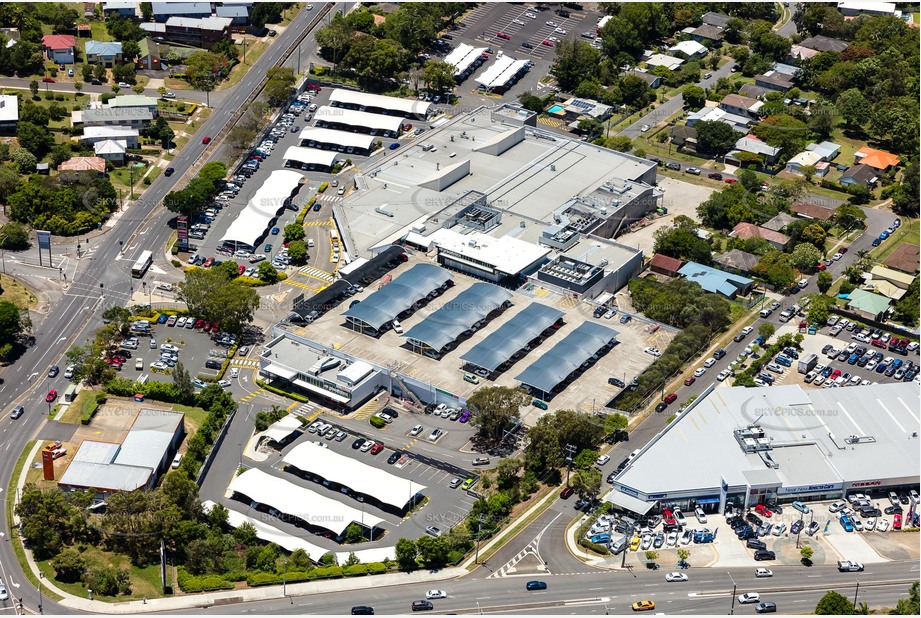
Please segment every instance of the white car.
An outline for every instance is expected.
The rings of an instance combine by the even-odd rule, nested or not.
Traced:
[[[8,600],[9,596],[6,588],[4,584],[0,582],[0,600]]]
[[[368,452],[375,444],[376,443],[372,440],[368,440],[363,444],[362,445],[359,450],[362,452]]]
[[[646,347],[643,351],[648,354],[652,355],[655,357],[659,357],[661,356],[661,352],[659,351],[657,347]]]
[[[717,376],[717,380],[721,382],[727,379],[731,374],[731,372],[727,369],[722,370]]]
[[[698,378],[703,376],[706,372],[706,368],[704,367],[700,367],[693,374],[695,378]]]
[[[546,25],[549,26],[556,28],[558,25],[556,22],[552,21],[548,21],[547,20]]]
[[[420,434],[423,430],[423,426],[420,424],[418,424],[414,426],[410,432],[409,436],[416,436]]]
[[[430,433],[428,440],[434,442],[438,440],[443,434],[444,433],[441,429],[437,428]]]
[[[643,124],[640,129],[641,133],[644,133],[649,131],[650,129],[650,125],[646,124]]]
[[[555,33],[563,35],[567,34],[567,31],[564,29],[560,27],[557,27],[554,31]]]
[[[755,575],[757,578],[768,577],[772,577],[773,573],[770,569],[764,568],[757,568]]]
[[[230,373],[230,377],[233,378],[237,378],[239,375],[239,369],[235,367],[232,367]]]
[[[223,388],[229,388],[232,384],[230,380],[226,379],[223,379],[217,382]]]
[[[742,329],[741,334],[746,336],[750,334],[754,330],[752,326],[747,326]]]
[[[610,456],[606,455],[602,455],[597,458],[597,459],[595,463],[596,466],[603,466],[611,460]]]
[[[738,596],[738,603],[743,604],[758,603],[760,600],[760,594],[755,592],[750,592]]]
[[[889,522],[886,518],[881,518],[877,523],[876,530],[882,532],[886,532],[889,528]]]
[[[666,540],[666,545],[669,547],[674,547],[678,540],[678,536],[677,532],[672,532],[668,533]]]
[[[426,592],[426,599],[440,599],[447,598],[446,592],[439,590],[430,590]]]
[[[715,358],[709,357],[711,358],[706,359],[703,365],[704,368],[709,368],[711,367],[717,362]]]
[[[163,352],[177,353],[180,349],[176,346],[171,344],[165,343],[160,346],[160,350]]]
[[[536,15],[533,13],[529,13],[531,12],[527,13],[524,16],[530,19],[536,19]]]
[[[688,577],[685,573],[677,572],[671,572],[666,574],[665,578],[667,582],[684,582],[688,581]]]
[[[832,258],[834,261],[838,261],[841,259],[842,255],[841,253],[835,253]]]

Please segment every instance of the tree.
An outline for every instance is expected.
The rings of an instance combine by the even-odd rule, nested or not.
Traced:
[[[779,251],[774,251],[761,257],[753,272],[761,277],[768,283],[778,289],[787,289],[795,280],[795,275],[790,255]]]
[[[694,111],[701,109],[704,105],[706,100],[706,94],[703,88],[693,84],[686,87],[683,91],[683,95],[685,106]]]
[[[800,243],[794,249],[790,257],[792,265],[797,269],[805,273],[811,273],[816,271],[818,263],[822,260],[822,253],[813,245],[809,243]]]
[[[189,401],[194,397],[194,386],[190,374],[181,361],[178,361],[173,369],[172,374],[173,382],[177,388],[184,402]]]
[[[266,96],[270,105],[276,106],[286,102],[290,98],[292,90],[296,80],[294,73],[294,69],[289,67],[273,67],[268,70],[266,74],[267,79],[264,90]]]
[[[711,249],[709,243],[697,235],[694,230],[684,226],[675,225],[671,228],[661,228],[654,233],[654,252],[680,259],[706,264],[711,261]]]
[[[633,147],[631,138],[624,136],[611,136],[605,142],[605,147],[621,152],[629,152]]]
[[[493,440],[500,440],[506,431],[511,428],[513,422],[520,418],[520,408],[530,402],[530,397],[520,389],[509,387],[484,387],[476,390],[468,399],[468,407],[473,413],[473,419],[478,428],[478,433],[481,437]]]
[[[0,227],[0,248],[7,250],[19,250],[29,248],[29,233],[27,228],[19,223],[11,221]]]
[[[601,471],[593,467],[577,471],[571,478],[571,485],[573,489],[580,497],[588,499],[594,498],[599,494],[602,484],[602,480]]]
[[[283,4],[276,2],[261,2],[254,4],[250,19],[252,24],[257,28],[261,28],[270,23],[274,24],[282,20]]]
[[[861,229],[865,227],[866,213],[858,206],[852,204],[844,203],[837,207],[834,218],[837,224],[846,229]]]
[[[644,555],[647,562],[651,564],[655,564],[655,562],[659,556],[658,552],[653,550],[647,550]]]
[[[854,612],[854,606],[848,599],[839,593],[834,591],[828,591],[821,599],[816,606],[814,613],[818,615],[852,615]]]
[[[687,560],[691,554],[691,550],[683,548],[679,548],[676,553],[679,559],[679,565],[683,567],[688,565]]]
[[[266,261],[262,261],[257,270],[257,275],[259,279],[267,283],[274,283],[278,281],[279,275],[278,270],[270,263]]]
[[[705,152],[711,153],[724,154],[733,148],[735,144],[742,135],[733,130],[731,126],[725,123],[716,121],[703,121],[694,126],[697,132],[698,147]]]
[[[761,337],[763,337],[766,343],[774,333],[776,329],[774,325],[770,323],[764,323],[759,326],[758,332]]]
[[[6,348],[10,344],[22,333],[27,323],[23,316],[22,310],[10,301],[2,300],[0,303],[0,349]],[[7,354],[0,354],[4,356]]]
[[[555,63],[551,70],[551,74],[555,77],[561,89],[566,92],[571,92],[585,80],[593,78],[597,72],[601,57],[599,51],[593,48],[586,42],[571,38],[559,41],[556,45],[555,52]]]
[[[230,333],[241,334],[245,325],[252,320],[254,311],[259,307],[260,298],[257,292],[248,286],[233,280],[228,269],[193,269],[186,271],[184,281],[179,284],[179,298],[188,304],[190,312],[208,321],[220,323],[223,329]]]
[[[297,240],[289,243],[288,250],[288,255],[291,261],[295,265],[300,265],[306,262],[308,256],[307,245],[301,240]]]
[[[287,224],[283,229],[284,239],[289,242],[291,241],[295,241],[304,239],[306,234],[303,225],[296,223]]]
[[[599,454],[596,450],[584,449],[577,454],[573,459],[572,465],[578,469],[587,469],[592,467],[598,458]]]
[[[801,559],[801,563],[805,566],[812,566],[812,559],[814,552],[813,548],[809,545],[805,545],[800,549]]]
[[[824,253],[825,243],[827,237],[827,233],[823,227],[816,223],[811,223],[802,228],[798,240],[810,244],[817,249],[820,253]]]
[[[67,583],[75,583],[81,581],[87,565],[86,561],[81,554],[74,549],[67,549],[55,557],[51,562],[51,565],[55,570],[57,580]]]
[[[824,270],[820,272],[819,271],[816,282],[819,290],[822,294],[826,294],[831,287],[833,282],[833,278],[827,270]]]
[[[400,569],[405,572],[409,572],[418,568],[417,559],[418,552],[415,541],[404,538],[400,538],[395,545],[395,557]]]
[[[446,62],[438,60],[428,60],[423,67],[423,78],[428,87],[438,92],[443,92],[452,89],[455,85],[454,66]]]
[[[888,613],[895,615],[919,615],[919,582],[915,581],[909,589],[909,597],[906,599],[899,599],[895,608]]]
[[[29,88],[31,92],[34,99],[38,98],[39,84],[38,80],[31,80],[29,83]]]
[[[343,15],[336,13],[329,25],[318,29],[316,32],[316,41],[318,46],[322,47],[323,51],[324,57],[329,57],[333,63],[335,72],[338,72],[338,64],[345,55],[349,48],[355,29],[351,27]],[[325,55],[329,52],[329,56]]]
[[[628,426],[629,422],[626,416],[618,413],[605,416],[604,425],[604,432],[608,435],[614,434],[615,432],[625,430]]]
[[[107,74],[105,66],[102,64],[94,64],[92,70],[92,76],[101,82],[105,82],[107,79]]]
[[[21,146],[31,152],[37,159],[41,159],[47,154],[55,140],[46,127],[41,126],[28,122],[18,122],[16,130],[18,139]]]

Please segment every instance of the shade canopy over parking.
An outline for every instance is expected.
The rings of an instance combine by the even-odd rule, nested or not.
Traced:
[[[306,166],[330,168],[334,165],[337,154],[336,151],[321,150],[314,148],[308,148],[296,146],[291,146],[285,151],[284,158],[285,162],[293,161]]]
[[[515,377],[518,381],[546,393],[550,392],[571,373],[617,336],[618,332],[595,322],[585,322],[533,363],[523,372]]]
[[[402,117],[409,115],[424,117],[428,114],[431,106],[429,102],[368,93],[340,88],[332,91],[329,101],[332,107],[363,107],[372,111],[379,111],[389,115],[398,115]]]
[[[454,299],[445,303],[436,311],[405,333],[403,337],[411,341],[424,344],[435,350],[440,350],[499,307],[512,296],[511,292],[490,283],[477,282],[462,292]]]
[[[345,131],[316,127],[307,126],[299,133],[299,140],[304,141],[312,141],[319,144],[328,145],[332,147],[355,148],[370,150],[375,140],[373,136]]]
[[[285,201],[293,195],[304,177],[300,173],[288,170],[275,170],[257,191],[230,226],[221,240],[222,244],[254,249],[260,238],[264,236],[269,225],[277,216],[280,210],[285,207]]]
[[[316,125],[321,127],[325,124],[332,126],[341,125],[361,129],[398,133],[403,122],[403,118],[327,106],[321,106],[315,113]]]
[[[477,62],[482,60],[482,54],[486,51],[485,47],[476,48],[465,43],[461,43],[445,57],[444,61],[454,67],[455,76],[459,76],[468,70]]]
[[[425,490],[424,486],[393,474],[385,470],[368,465],[356,459],[319,446],[311,442],[304,442],[294,447],[283,459],[284,463],[300,470],[348,488],[354,492],[368,496],[382,503],[401,509],[415,496]]]
[[[450,272],[431,264],[418,264],[399,277],[361,302],[355,305],[341,315],[360,322],[374,329],[380,329],[383,325],[396,319],[398,315],[451,279]]]
[[[505,87],[512,78],[527,68],[528,64],[528,60],[517,60],[510,56],[505,55],[496,59],[476,80],[480,85],[489,90]]]
[[[327,529],[339,535],[353,522],[367,526],[378,526],[385,520],[313,491],[267,473],[257,468],[253,468],[236,477],[229,486],[230,491],[237,493],[257,503],[275,508],[281,513],[296,517],[310,525]]]
[[[492,372],[525,346],[564,315],[562,311],[536,302],[532,303],[463,355],[462,360]]]

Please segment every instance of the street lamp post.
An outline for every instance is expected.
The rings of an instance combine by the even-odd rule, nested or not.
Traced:
[[[734,611],[734,608],[736,597],[737,586],[730,572],[727,572],[733,584],[733,588],[731,600],[730,615],[733,615]]]
[[[572,457],[573,453],[577,450],[576,446],[571,444],[567,444],[564,449],[567,453],[566,461],[567,465],[567,480],[566,484],[568,488],[570,485],[570,475],[572,463]]]
[[[287,597],[286,592],[286,583],[287,567],[288,561],[286,558],[284,561],[283,589],[283,596]]]
[[[856,612],[858,598],[859,588],[859,581],[856,582],[856,587],[855,591],[854,600],[853,604]]]

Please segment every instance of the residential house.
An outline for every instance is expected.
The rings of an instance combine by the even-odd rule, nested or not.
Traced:
[[[790,238],[782,233],[767,229],[751,223],[739,222],[729,235],[736,238],[742,239],[746,239],[754,237],[759,237],[764,239],[777,249],[784,250],[790,241]]]
[[[59,164],[58,169],[62,177],[73,177],[85,172],[92,172],[101,177],[106,174],[106,163],[104,159],[100,157],[73,157]]]
[[[791,45],[790,58],[794,60],[807,60],[819,54],[820,52],[816,50],[804,47],[801,45]]]
[[[683,64],[684,60],[676,57],[657,53],[646,52],[643,59],[647,66],[650,67],[662,66],[672,71],[677,70],[680,65]]]
[[[627,71],[627,75],[632,75],[641,79],[652,89],[656,89],[663,83],[664,79],[660,76],[647,71],[643,69],[632,69]]]
[[[149,111],[152,118],[156,118],[158,114],[157,104],[158,105],[157,99],[141,95],[132,95],[116,96],[108,101],[108,109],[145,109]]]
[[[563,109],[562,113],[565,121],[572,122],[582,118],[589,118],[600,121],[604,121],[610,117],[613,111],[613,107],[590,99],[583,99],[574,97],[560,104]]]
[[[96,2],[84,2],[84,18],[89,19],[93,19],[95,16],[95,12],[97,4]]]
[[[712,258],[714,263],[718,264],[723,271],[739,274],[747,274],[753,272],[760,260],[760,257],[754,254],[737,249],[733,249]]]
[[[841,146],[837,144],[828,141],[824,141],[820,143],[811,143],[805,147],[806,151],[814,152],[820,155],[822,161],[831,162],[837,157],[840,152]]]
[[[685,40],[687,41],[682,41],[667,50],[674,54],[683,54],[689,59],[696,59],[703,58],[708,53],[708,49],[698,42],[691,40]]]
[[[119,140],[106,139],[94,143],[94,151],[96,156],[120,166],[125,164],[127,159],[127,150],[128,148],[126,140]]]
[[[232,19],[221,17],[189,18],[183,17],[171,17],[164,23],[143,23],[139,26],[145,30],[156,34],[171,42],[210,50],[214,45],[228,37]]]
[[[171,17],[190,18],[194,19],[210,17],[212,14],[211,2],[152,2],[152,9],[154,21],[160,23],[166,23]]]
[[[880,265],[875,265],[870,271],[873,280],[882,280],[887,281],[895,286],[907,291],[915,279],[915,275],[897,271]]]
[[[817,164],[822,161],[822,156],[818,153],[810,151],[803,151],[788,160],[785,169],[788,172],[799,175],[803,175],[802,168],[809,166],[815,169]]]
[[[158,70],[162,68],[160,53],[158,44],[148,37],[138,41],[140,53],[136,60],[137,69]]]
[[[719,107],[728,112],[740,116],[746,116],[757,117],[760,109],[765,104],[761,101],[736,94],[727,94],[720,102]]]
[[[755,123],[750,116],[743,116],[730,113],[719,107],[705,107],[695,112],[692,112],[688,115],[686,125],[692,127],[701,121],[721,122],[727,124],[737,131],[743,134],[747,134],[751,125]]]
[[[85,127],[114,126],[139,129],[150,124],[153,118],[153,114],[148,107],[141,106],[136,107],[113,107],[81,110],[72,112],[72,122],[75,126],[81,124]]]
[[[921,248],[918,244],[904,243],[896,247],[896,248],[883,262],[888,268],[914,275],[918,273],[921,268]]]
[[[727,15],[714,12],[707,12],[701,16],[702,22],[705,24],[721,28],[725,28],[731,18]]]
[[[724,36],[722,27],[715,26],[707,24],[703,24],[690,32],[691,40],[705,45],[719,43],[723,40]]]
[[[102,10],[103,14],[106,19],[114,15],[124,18],[133,19],[138,16],[139,3],[128,1],[110,1],[102,3]]]
[[[52,34],[43,36],[42,41],[43,48],[48,59],[57,64],[74,64],[75,60],[75,37],[72,35],[56,35]]]
[[[760,156],[764,165],[772,165],[776,163],[781,153],[781,149],[777,147],[772,147],[767,144],[752,134],[748,134],[737,141],[732,151],[726,155],[726,163],[737,166],[742,166],[742,160],[737,156],[743,152]]]
[[[772,90],[785,93],[794,86],[793,80],[790,76],[771,70],[763,74],[754,76],[755,85]]]
[[[836,209],[828,206],[818,204],[812,201],[802,200],[797,200],[791,206],[791,211],[798,216],[802,218],[811,219],[822,221],[827,221],[833,218],[836,213]]]
[[[763,224],[764,228],[775,231],[780,232],[788,225],[798,220],[797,218],[786,213],[781,212]]]
[[[88,39],[92,37],[92,26],[89,24],[76,24],[77,36],[78,39]]]
[[[890,299],[886,297],[861,289],[854,289],[848,296],[847,309],[862,317],[873,320],[880,321],[883,319],[889,307]]]
[[[216,7],[215,12],[216,17],[228,18],[232,19],[231,28],[235,30],[244,30],[249,24],[249,8],[244,5],[225,5]]]
[[[762,99],[775,90],[752,84],[743,84],[738,93],[751,98]]]
[[[107,140],[124,140],[128,148],[137,148],[139,143],[139,133],[138,129],[124,126],[89,126],[83,128],[83,133],[81,140],[88,145],[92,145]]]
[[[799,44],[799,46],[819,52],[826,52],[831,51],[839,53],[843,52],[850,44],[846,41],[829,37],[822,35],[817,35],[803,40]]]
[[[897,156],[888,152],[867,147],[863,147],[855,153],[855,164],[862,164],[867,165],[879,171],[884,172],[899,165],[900,161]]]
[[[679,274],[688,280],[697,283],[707,292],[718,293],[732,299],[739,295],[747,295],[751,290],[754,284],[754,280],[735,274],[726,272],[694,262],[688,262],[679,270]]]
[[[19,100],[17,96],[13,95],[0,95],[0,133],[7,134],[12,134],[16,132],[19,115]]]
[[[86,61],[89,64],[101,64],[107,68],[112,68],[117,63],[121,63],[123,56],[122,42],[103,42],[94,40],[86,41],[85,47]]]
[[[697,139],[697,131],[692,127],[685,125],[675,125],[670,129],[669,134],[670,140],[673,145],[677,147],[688,146],[689,149],[696,149]]]
[[[878,181],[878,172],[872,167],[868,165],[858,164],[850,167],[847,171],[843,173],[838,182],[843,186],[858,185],[863,185],[871,187]]]
[[[864,1],[850,1],[838,2],[837,8],[840,13],[847,17],[851,17],[861,15],[890,16],[901,17],[902,13],[896,7],[895,3],[871,1]]]
[[[682,260],[661,254],[657,253],[652,257],[649,267],[651,271],[660,274],[671,277],[678,276],[679,271],[684,263]]]

